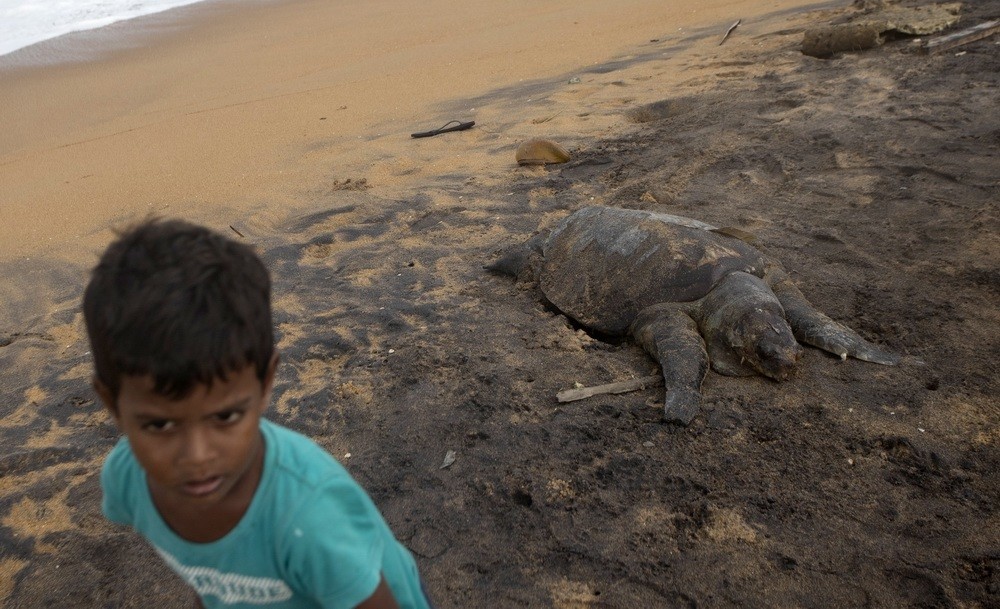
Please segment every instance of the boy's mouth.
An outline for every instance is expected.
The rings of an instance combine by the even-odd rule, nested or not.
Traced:
[[[218,475],[198,480],[190,481],[183,483],[183,491],[189,495],[196,497],[200,497],[209,495],[216,491],[221,485],[223,480],[222,476]]]

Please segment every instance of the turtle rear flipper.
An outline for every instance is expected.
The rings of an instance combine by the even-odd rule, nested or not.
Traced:
[[[795,336],[800,342],[817,347],[845,359],[849,356],[865,361],[886,365],[894,365],[899,363],[900,357],[880,348],[866,340],[849,328],[833,320],[816,309],[793,283],[784,271],[773,270],[768,273],[766,279],[784,309],[786,318]]]
[[[661,366],[665,384],[664,418],[667,422],[687,425],[699,411],[701,402],[700,387],[709,367],[709,357],[695,321],[679,307],[661,304],[648,307],[640,312],[631,328],[630,333]]]

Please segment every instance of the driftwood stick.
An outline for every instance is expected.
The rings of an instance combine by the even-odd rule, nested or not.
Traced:
[[[923,45],[922,50],[926,53],[931,54],[944,51],[952,48],[985,38],[1000,32],[1000,20],[994,20],[979,24],[975,26],[949,34],[936,37],[928,41]]]
[[[735,22],[728,28],[719,44],[721,46],[728,38],[731,34],[741,23],[741,19],[739,19]]]
[[[657,375],[653,376],[647,376],[625,381],[596,386],[565,390],[558,393],[556,397],[559,402],[569,402],[584,399],[596,395],[625,393],[639,390],[653,386],[657,386],[663,383],[663,379],[662,375]]]

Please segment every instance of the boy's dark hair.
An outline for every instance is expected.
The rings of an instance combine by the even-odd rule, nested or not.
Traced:
[[[117,400],[123,376],[153,376],[155,393],[180,400],[198,384],[211,384],[216,378],[225,379],[227,374],[252,364],[263,381],[274,351],[270,301],[270,274],[253,250],[205,228],[179,220],[150,220],[126,230],[109,246],[94,269],[83,299],[83,310],[97,377]]]

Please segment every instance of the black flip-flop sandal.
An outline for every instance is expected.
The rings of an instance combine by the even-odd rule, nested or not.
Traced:
[[[466,130],[475,125],[475,121],[462,122],[455,120],[449,122],[437,129],[429,131],[414,133],[410,134],[412,138],[416,138],[429,137],[448,132]]]

